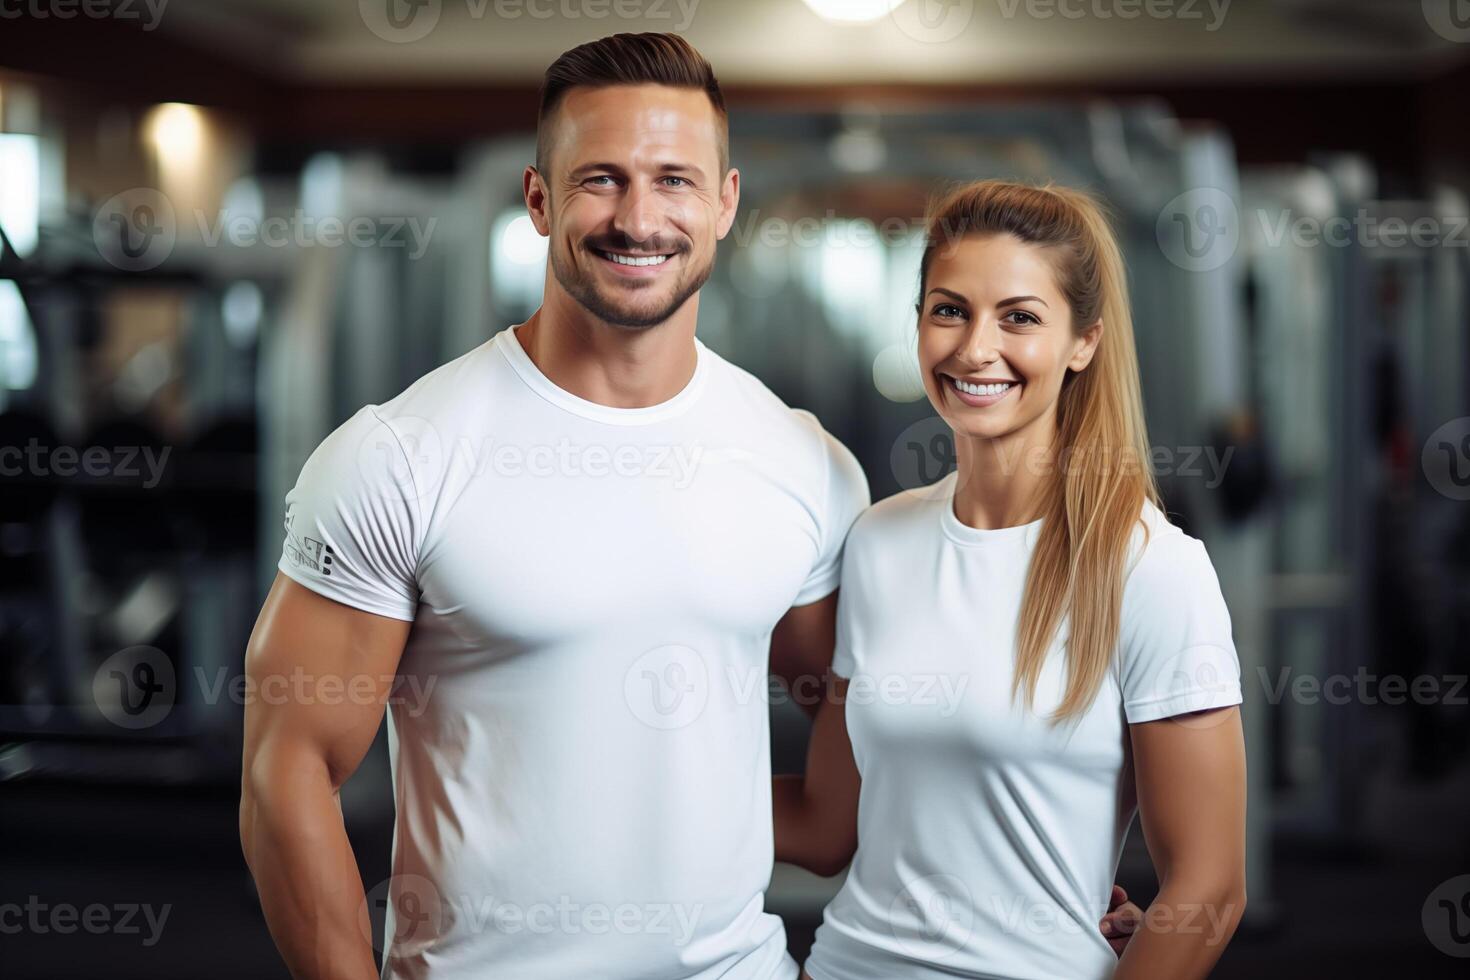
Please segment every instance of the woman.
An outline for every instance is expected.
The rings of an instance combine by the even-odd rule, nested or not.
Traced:
[[[811,980],[897,980],[901,978],[1188,978],[1206,975],[1232,934],[1244,907],[1245,773],[1238,666],[1226,608],[1207,552],[1164,518],[1151,471],[1122,260],[1106,221],[1092,199],[1073,190],[985,181],[953,191],[935,209],[921,268],[917,351],[929,399],[954,430],[957,470],[938,484],[882,500],[859,518],[847,541],[840,595],[834,694],[817,715],[805,778],[781,777],[776,784],[776,857],[830,875],[853,859],[844,887],[827,908],[804,974]],[[1138,811],[1161,888],[1120,960],[1097,929],[1134,811]]]

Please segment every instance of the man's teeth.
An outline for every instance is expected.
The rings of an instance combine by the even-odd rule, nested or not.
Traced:
[[[670,256],[666,255],[641,256],[637,257],[608,252],[600,252],[603,256],[619,264],[631,266],[649,266],[661,264]]]
[[[1012,387],[1014,383],[974,384],[958,379],[952,379],[954,386],[959,390],[972,395],[981,396],[997,395],[1005,393]]]

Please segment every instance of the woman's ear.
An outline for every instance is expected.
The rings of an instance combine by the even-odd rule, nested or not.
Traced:
[[[1099,319],[1086,328],[1075,340],[1073,353],[1067,365],[1070,370],[1077,372],[1084,370],[1090,363],[1094,356],[1103,331],[1103,322]]]

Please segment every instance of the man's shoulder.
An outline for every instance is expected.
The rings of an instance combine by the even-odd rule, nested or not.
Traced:
[[[842,448],[842,444],[824,427],[816,415],[808,409],[791,406],[754,374],[706,348],[705,351],[712,357],[714,373],[720,378],[726,397],[736,400],[743,411],[742,418],[752,425],[762,428],[766,438],[786,436],[805,448],[820,449],[832,446]]]
[[[494,396],[498,387],[511,377],[508,365],[497,349],[498,340],[494,336],[469,351],[426,372],[389,399],[371,406],[372,413],[385,423],[401,419],[420,419],[440,423],[462,422],[466,419],[488,417],[474,411],[475,405]]]

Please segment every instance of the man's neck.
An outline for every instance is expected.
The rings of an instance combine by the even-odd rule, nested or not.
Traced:
[[[613,408],[638,408],[657,405],[674,397],[690,383],[698,360],[694,340],[698,297],[692,297],[671,319],[651,327],[634,329],[613,326],[591,316],[567,296],[564,303],[547,302],[516,330],[517,339],[533,363],[556,386],[586,400]]]

